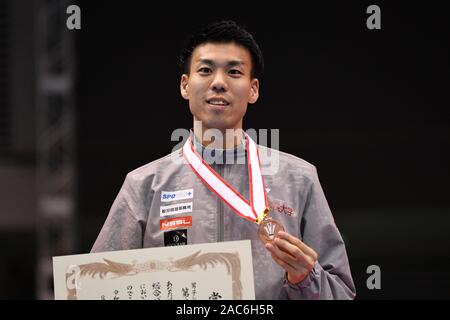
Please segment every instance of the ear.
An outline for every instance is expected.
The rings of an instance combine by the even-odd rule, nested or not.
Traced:
[[[249,97],[249,103],[251,104],[255,103],[258,99],[259,95],[259,80],[256,78],[255,78],[251,80],[251,85]]]
[[[189,77],[187,74],[183,74],[181,77],[180,82],[180,92],[183,98],[187,100],[189,99],[189,88],[188,81]]]

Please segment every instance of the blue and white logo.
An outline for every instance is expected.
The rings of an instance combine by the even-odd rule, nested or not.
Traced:
[[[188,199],[192,199],[193,198],[194,190],[192,189],[184,189],[186,190],[170,191],[162,191],[161,194],[161,202],[166,202],[180,200]]]

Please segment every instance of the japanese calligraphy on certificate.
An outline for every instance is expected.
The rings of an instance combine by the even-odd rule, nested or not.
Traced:
[[[53,263],[55,299],[90,299],[121,300],[125,299],[136,300],[215,300],[222,299],[235,300],[255,298],[254,287],[252,257],[250,240],[142,249],[53,257]]]

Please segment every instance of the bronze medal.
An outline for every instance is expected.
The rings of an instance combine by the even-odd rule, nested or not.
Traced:
[[[269,217],[266,217],[260,224],[259,226],[258,233],[260,240],[265,244],[269,242],[273,242],[277,233],[280,231],[284,231],[285,230],[282,224],[278,221]]]

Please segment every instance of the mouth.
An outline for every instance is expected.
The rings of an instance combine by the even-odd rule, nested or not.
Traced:
[[[229,100],[228,102],[225,98],[219,97],[215,97],[211,98],[206,100],[206,101],[210,106],[222,108],[230,105]]]

